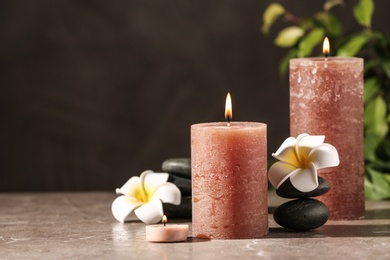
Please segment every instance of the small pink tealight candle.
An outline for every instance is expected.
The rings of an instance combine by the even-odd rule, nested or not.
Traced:
[[[187,240],[189,232],[189,228],[187,224],[181,224],[167,225],[167,217],[164,215],[162,219],[163,225],[147,225],[146,228],[146,240],[149,242],[158,242],[162,243],[175,242],[182,242]]]
[[[222,122],[195,124],[191,126],[192,190],[192,233],[194,237],[220,239],[249,239],[265,236],[268,232],[267,173],[267,159],[266,124],[254,122],[229,122],[232,117],[230,94],[227,98],[225,116],[228,122]]]

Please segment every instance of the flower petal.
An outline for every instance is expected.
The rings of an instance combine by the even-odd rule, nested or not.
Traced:
[[[317,188],[319,184],[318,185],[318,181],[317,172],[315,167],[311,162],[308,169],[301,169],[293,174],[290,178],[291,184],[298,190],[302,192],[308,192],[313,190]]]
[[[136,198],[137,191],[142,188],[140,177],[136,176],[132,176],[121,188],[117,189],[116,188],[116,193],[119,194],[127,195]]]
[[[157,198],[152,198],[152,200],[138,208],[134,211],[137,217],[143,222],[147,224],[152,224],[161,221],[163,214],[162,201]]]
[[[316,135],[300,134],[297,138],[296,146],[301,146],[313,148],[324,143],[325,137],[324,135]]]
[[[172,183],[167,182],[159,186],[153,195],[153,197],[159,198],[162,202],[167,203],[178,205],[181,203],[181,193],[177,186]]]
[[[281,184],[297,171],[301,170],[300,169],[291,165],[287,163],[281,162],[275,162],[270,168],[268,174],[269,179],[271,183],[275,188],[279,188]]]
[[[135,209],[142,205],[142,203],[141,203],[135,199],[128,196],[119,196],[113,201],[111,209],[112,209],[112,213],[113,215],[119,222],[124,223]]]
[[[316,168],[316,169],[320,169],[328,167],[338,166],[340,162],[339,160],[339,156],[336,148],[330,144],[324,143],[312,149],[308,156],[311,163],[313,163]]]
[[[296,143],[296,139],[294,137],[290,137],[286,139],[275,153],[276,154],[278,154],[283,150],[289,147],[294,147]]]
[[[272,154],[273,157],[281,161],[292,165],[296,167],[299,167],[299,163],[295,150],[296,139],[292,137],[288,137],[290,138],[287,138],[276,152]]]
[[[308,163],[308,156],[311,150],[315,147],[323,143],[325,136],[319,136],[321,135],[314,136],[313,134],[313,136],[306,134],[300,134],[297,138],[297,142],[295,148],[298,159],[300,163],[301,168],[307,168]]]
[[[149,195],[147,196],[151,197],[158,187],[163,184],[167,182],[169,175],[168,173],[156,173],[152,171],[144,171],[140,176],[145,192]]]

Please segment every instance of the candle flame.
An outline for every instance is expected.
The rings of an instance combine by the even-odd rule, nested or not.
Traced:
[[[164,225],[165,226],[167,222],[167,216],[165,215],[163,215],[162,220],[162,222]]]
[[[327,57],[329,55],[330,51],[330,45],[328,37],[325,37],[324,41],[323,42],[323,54]]]
[[[227,120],[228,124],[228,126],[230,126],[230,122],[232,118],[232,104],[230,92],[227,93],[227,94],[225,106],[225,119]]]

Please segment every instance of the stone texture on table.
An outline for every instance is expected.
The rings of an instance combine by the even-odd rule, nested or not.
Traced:
[[[290,178],[287,179],[276,191],[277,195],[284,198],[305,198],[314,197],[322,195],[326,193],[330,190],[330,186],[328,182],[323,178],[318,176],[318,180],[319,186],[315,189],[313,191],[307,192],[302,192],[296,189],[291,183]]]
[[[110,207],[117,194],[111,192],[23,193],[0,193],[0,259],[117,259],[196,259],[204,260],[225,259],[319,259],[338,259],[342,258],[350,260],[371,259],[390,259],[390,201],[366,201],[366,219],[353,221],[329,221],[323,226],[309,232],[292,232],[280,227],[269,214],[270,231],[267,236],[259,239],[241,240],[203,240],[190,237],[183,243],[172,243],[166,244],[150,243],[145,240],[145,224],[139,221],[122,224],[116,221],[112,215]],[[275,192],[269,192],[270,209],[280,204],[286,200],[276,196]],[[170,223],[187,223],[192,224],[187,220],[171,219]]]
[[[169,219],[173,218],[176,219],[191,219],[192,215],[192,197],[190,196],[186,196],[181,198],[181,201],[180,205],[177,205],[166,203],[163,204],[164,214],[166,214]]]
[[[303,231],[314,229],[319,227],[325,224],[329,217],[329,211],[325,204],[317,200],[313,199],[298,199],[296,200],[289,201],[279,206],[275,211],[273,215],[276,222],[283,227],[296,230]]]
[[[184,178],[179,176],[174,176],[176,175],[169,174],[168,182],[170,182],[174,184],[178,187],[182,194],[182,196],[191,196],[192,188],[191,183],[191,179]]]
[[[162,170],[165,172],[171,173],[179,176],[191,179],[191,159],[189,158],[172,158],[165,160],[162,164]]]

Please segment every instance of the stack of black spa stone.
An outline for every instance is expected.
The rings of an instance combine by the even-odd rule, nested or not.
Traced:
[[[299,231],[305,231],[317,228],[325,224],[329,217],[329,210],[325,204],[313,198],[327,193],[330,189],[330,185],[325,179],[318,177],[319,186],[315,189],[309,192],[302,192],[298,190],[291,184],[290,179],[286,180],[276,191],[277,195],[284,198],[294,198],[294,199],[283,204],[276,208],[273,215],[276,222],[283,227]]]
[[[191,178],[191,158],[173,158],[165,160],[162,164],[162,171],[170,174],[168,181],[174,184],[178,187],[181,192],[182,197],[180,205],[176,205],[165,203],[164,206],[164,213],[170,218],[182,218],[184,219],[192,217],[192,210],[191,197],[192,193]]]

